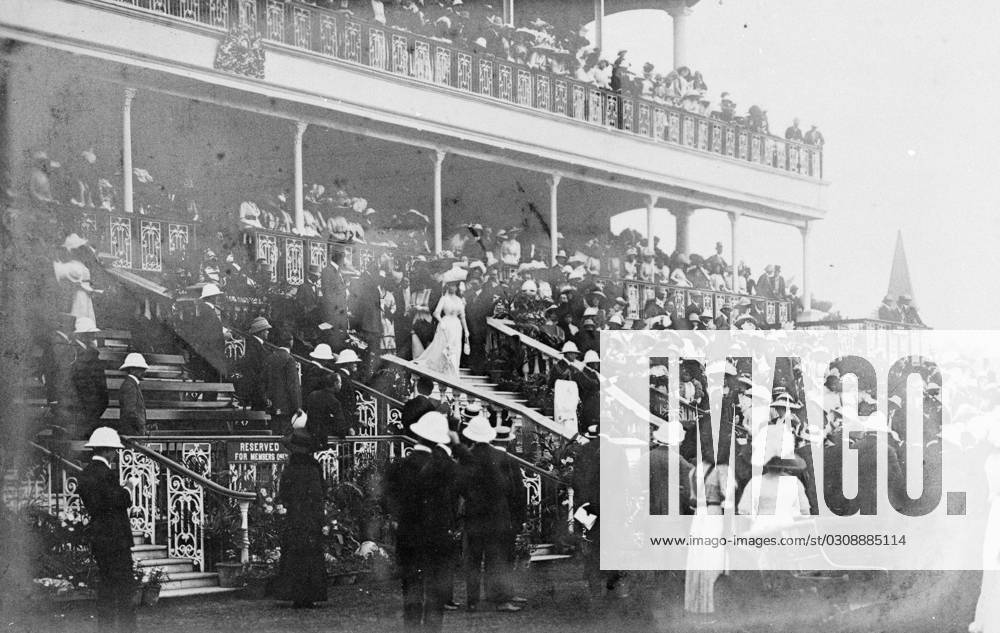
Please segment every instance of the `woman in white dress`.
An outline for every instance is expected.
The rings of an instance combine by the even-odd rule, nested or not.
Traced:
[[[61,260],[53,262],[54,274],[60,285],[67,290],[71,297],[68,309],[64,308],[75,320],[88,319],[92,322],[96,322],[95,312],[91,295],[97,292],[91,285],[91,272],[85,261],[94,259],[93,254],[86,240],[73,233],[66,238],[63,245],[65,251]]]
[[[470,348],[468,330],[465,317],[465,300],[457,293],[461,279],[455,271],[448,271],[442,279],[445,285],[444,292],[434,312],[434,316],[438,324],[433,340],[414,362],[431,370],[456,379],[459,375],[459,369],[462,353],[469,354]]]

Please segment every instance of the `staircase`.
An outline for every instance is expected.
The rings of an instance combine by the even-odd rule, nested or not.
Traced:
[[[238,590],[235,588],[224,588],[219,586],[219,573],[195,571],[196,562],[189,559],[167,557],[167,545],[148,544],[141,533],[133,532],[132,557],[139,567],[146,571],[146,579],[152,569],[161,569],[167,576],[162,582],[161,599],[231,593]]]

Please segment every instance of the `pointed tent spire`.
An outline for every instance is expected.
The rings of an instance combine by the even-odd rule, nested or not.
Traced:
[[[917,302],[913,292],[903,243],[901,230],[898,230],[894,256],[887,293],[896,299],[902,294],[906,294],[910,296],[912,300],[912,305],[916,306]]]

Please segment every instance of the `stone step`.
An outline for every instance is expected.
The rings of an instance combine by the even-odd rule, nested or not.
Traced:
[[[171,578],[176,574],[181,573],[194,572],[194,561],[189,559],[175,558],[147,558],[136,561],[139,567],[148,570],[159,568]]]
[[[213,572],[195,572],[182,572],[170,574],[168,579],[162,584],[163,590],[185,589],[211,587],[218,587],[219,583],[219,578],[217,573]]]
[[[132,558],[136,561],[141,561],[151,559],[166,559],[167,545],[159,545],[141,544],[132,546]]]
[[[165,585],[160,594],[160,599],[180,598],[202,596],[216,596],[219,594],[233,593],[239,590],[236,588],[225,588],[216,586],[204,587],[198,587],[182,589],[168,589]]]

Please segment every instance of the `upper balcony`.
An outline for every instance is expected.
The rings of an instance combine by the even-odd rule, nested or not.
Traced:
[[[347,14],[287,0],[0,0],[5,9],[0,31],[7,36],[43,35],[35,43],[67,46],[71,50],[174,75],[172,87],[185,80],[190,97],[203,82],[337,112],[355,128],[393,134],[467,155],[494,156],[532,168],[673,199],[692,205],[742,212],[752,216],[795,223],[825,216],[822,150],[632,95],[607,92],[564,75],[558,75],[379,24],[360,21]],[[216,56],[221,38],[240,26],[259,37],[266,55],[263,80],[219,72]]]

